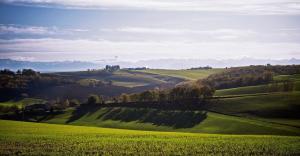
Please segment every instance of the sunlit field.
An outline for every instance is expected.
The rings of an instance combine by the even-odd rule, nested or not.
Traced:
[[[300,137],[276,136],[252,135],[229,135],[207,134],[180,133],[178,132],[161,132],[141,131],[103,128],[98,128],[79,126],[59,125],[51,124],[33,123],[1,120],[0,139],[0,155],[42,155],[46,153],[50,155],[122,155],[126,154],[129,155],[263,155],[296,155],[300,154]]]

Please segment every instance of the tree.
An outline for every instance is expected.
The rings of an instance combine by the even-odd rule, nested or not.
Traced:
[[[31,76],[38,76],[39,74],[39,73],[31,69],[23,69],[22,71],[22,75]]]
[[[5,70],[0,70],[0,74],[7,75],[14,75],[16,74],[12,71],[8,69],[3,69]]]
[[[293,91],[294,87],[294,82],[292,81],[287,81],[283,82],[283,91],[287,91],[285,92],[289,91]]]
[[[153,97],[151,91],[147,90],[148,91],[145,91],[141,93],[139,98],[141,98],[138,100],[143,101],[152,101],[153,99]]]
[[[91,95],[88,97],[87,105],[88,104],[95,104],[101,101],[100,100],[100,99],[98,95],[93,95],[95,94]]]
[[[202,89],[202,94],[204,99],[208,97],[212,97],[215,91],[212,87],[208,85],[204,85],[203,87],[202,85],[201,91]]]
[[[66,99],[62,104],[64,108],[66,108],[70,106],[70,103],[68,99]]]
[[[130,101],[130,96],[127,94],[123,93],[120,98],[122,99],[120,99],[122,103],[126,103]]]
[[[72,99],[69,104],[71,107],[75,107],[80,105],[80,102],[76,99]]]
[[[168,99],[168,92],[164,90],[159,90],[158,93],[158,101],[167,101]]]
[[[265,71],[263,74],[263,76],[262,76],[264,81],[267,82],[269,82],[273,80],[273,76],[274,76],[273,72],[269,71]]]
[[[114,72],[118,70],[120,70],[120,66],[118,65],[106,65],[104,70],[108,72]]]
[[[190,86],[188,89],[187,97],[191,99],[199,99],[200,98],[202,93],[203,93],[201,87],[197,85],[193,84],[195,85]]]

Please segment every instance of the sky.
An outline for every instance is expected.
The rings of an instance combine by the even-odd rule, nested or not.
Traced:
[[[300,58],[300,0],[294,0],[206,0],[76,0],[0,0],[0,58],[7,58],[19,60],[40,61],[61,61],[70,60],[91,61],[108,60],[113,59],[131,61],[172,58],[177,59],[226,59],[247,57],[269,59],[281,59]]]

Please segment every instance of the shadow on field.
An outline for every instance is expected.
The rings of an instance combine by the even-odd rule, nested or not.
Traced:
[[[179,110],[162,110],[146,108],[123,108],[117,107],[119,108],[107,108],[106,111],[98,116],[98,119],[105,120],[116,120],[125,122],[136,121],[140,122],[141,123],[151,123],[158,126],[167,126],[175,128],[189,128],[193,127],[203,121],[207,116],[206,112],[202,111]]]
[[[258,110],[249,111],[239,112],[242,114],[247,114],[261,117],[266,118],[277,118],[294,119],[299,119],[300,117],[300,112],[299,114],[300,106],[295,104],[295,105],[286,106],[285,108],[273,108]]]
[[[73,110],[72,115],[66,122],[66,123],[70,123],[79,119],[87,114],[91,115],[92,114],[94,113],[102,107],[98,106],[93,106],[83,105],[79,107],[74,111]]]

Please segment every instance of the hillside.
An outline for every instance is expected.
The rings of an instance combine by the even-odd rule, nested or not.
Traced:
[[[215,94],[213,95],[218,96],[223,96],[238,95],[249,94],[266,93],[275,92],[277,91],[273,91],[274,86],[271,85],[273,84],[264,84],[266,85],[261,85],[251,86],[241,87],[226,89],[216,90]],[[274,77],[274,81],[281,81],[288,80],[294,82],[294,86],[293,90],[296,91],[300,91],[300,75],[298,74],[294,74],[296,75],[279,75]],[[278,91],[282,91],[283,89],[283,83],[278,83],[276,87]]]
[[[223,68],[215,68],[217,69],[201,70],[176,70],[158,69],[153,69],[141,70],[137,70],[137,72],[141,72],[155,74],[169,76],[173,77],[182,78],[188,80],[195,80],[204,78],[212,74],[220,72],[224,70]]]
[[[46,152],[50,155],[150,155],[207,155],[211,154],[216,155],[259,155],[263,154],[272,155],[299,155],[300,137],[274,136],[250,135],[239,135],[201,134],[165,132],[138,131],[134,130],[125,130],[106,128],[101,128],[78,126],[61,125],[38,123],[33,123],[10,121],[0,120],[1,127],[0,132],[0,155],[42,155]]]
[[[300,117],[298,112],[300,109],[300,83],[299,74],[294,75],[279,75],[274,77],[274,81],[279,81],[288,80],[294,83],[293,90],[287,92],[283,92],[283,83],[279,83],[276,85],[277,89],[273,91],[274,87],[272,84],[252,86],[242,87],[227,89],[217,90],[215,96],[224,97],[206,106],[208,110],[224,114],[236,116],[249,118],[257,120],[263,121],[296,127],[300,127]]]
[[[263,120],[267,120],[282,124],[285,124],[299,127],[300,116],[298,111],[300,108],[300,91],[295,91],[293,92],[288,92],[286,93],[282,92],[266,94],[260,95],[262,94],[254,95],[249,95],[241,97],[235,97],[222,99],[207,106],[209,110],[221,113],[238,116],[246,117],[259,118],[263,118]]]
[[[36,121],[48,123],[66,124],[92,126],[115,128],[144,130],[165,131],[169,131],[223,134],[262,134],[285,135],[300,135],[300,117],[298,111],[300,106],[299,103],[300,91],[298,91],[299,79],[299,75],[280,75],[275,77],[276,80],[285,80],[287,79],[295,81],[295,86],[293,91],[285,92],[280,91],[274,92],[269,91],[270,84],[233,88],[229,89],[217,90],[216,95],[221,97],[209,103],[205,106],[203,111],[191,110],[163,110],[151,108],[106,107],[80,107],[76,109],[71,108],[59,113],[41,116],[27,116],[28,121]],[[119,71],[107,76],[97,77],[97,74],[75,73],[58,73],[64,76],[72,76],[77,78],[81,86],[88,85],[92,81],[103,81],[113,79],[120,82],[126,80],[141,79],[149,79],[153,82],[163,83],[168,81],[164,80],[164,76],[152,74],[142,74],[129,71]],[[283,84],[279,83],[278,87],[281,88]],[[63,89],[59,91],[65,92]],[[79,97],[82,95],[75,95]]]
[[[162,75],[134,72],[126,70],[120,70],[113,72],[109,72],[102,70],[81,71],[75,72],[42,73],[31,70],[23,70],[24,74],[7,70],[3,70],[0,77],[1,78],[0,89],[0,101],[6,101],[19,99],[26,95],[25,97],[44,99],[51,100],[56,100],[57,98],[64,99],[77,99],[84,102],[90,94],[95,94],[110,97],[117,96],[123,93],[135,93],[156,88],[172,88],[177,84],[186,80],[185,79]]]
[[[23,106],[21,105],[26,105],[38,103],[44,103],[45,101],[41,99],[27,98],[25,98],[21,100],[13,100],[4,102],[0,102],[0,106],[5,106],[3,107],[7,106],[11,106],[15,105],[21,108]]]
[[[148,108],[133,108],[119,107],[109,108],[111,107],[97,108],[92,107],[90,108],[85,108],[77,110],[70,109],[63,113],[53,115],[28,118],[28,120],[33,121],[37,120],[41,122],[61,124],[83,125],[88,126],[93,126],[115,128],[127,129],[144,130],[165,131],[190,132],[200,133],[229,134],[262,134],[285,135],[300,135],[300,129],[292,126],[276,124],[254,120],[215,113],[210,112],[196,111],[165,110],[152,109]]]

